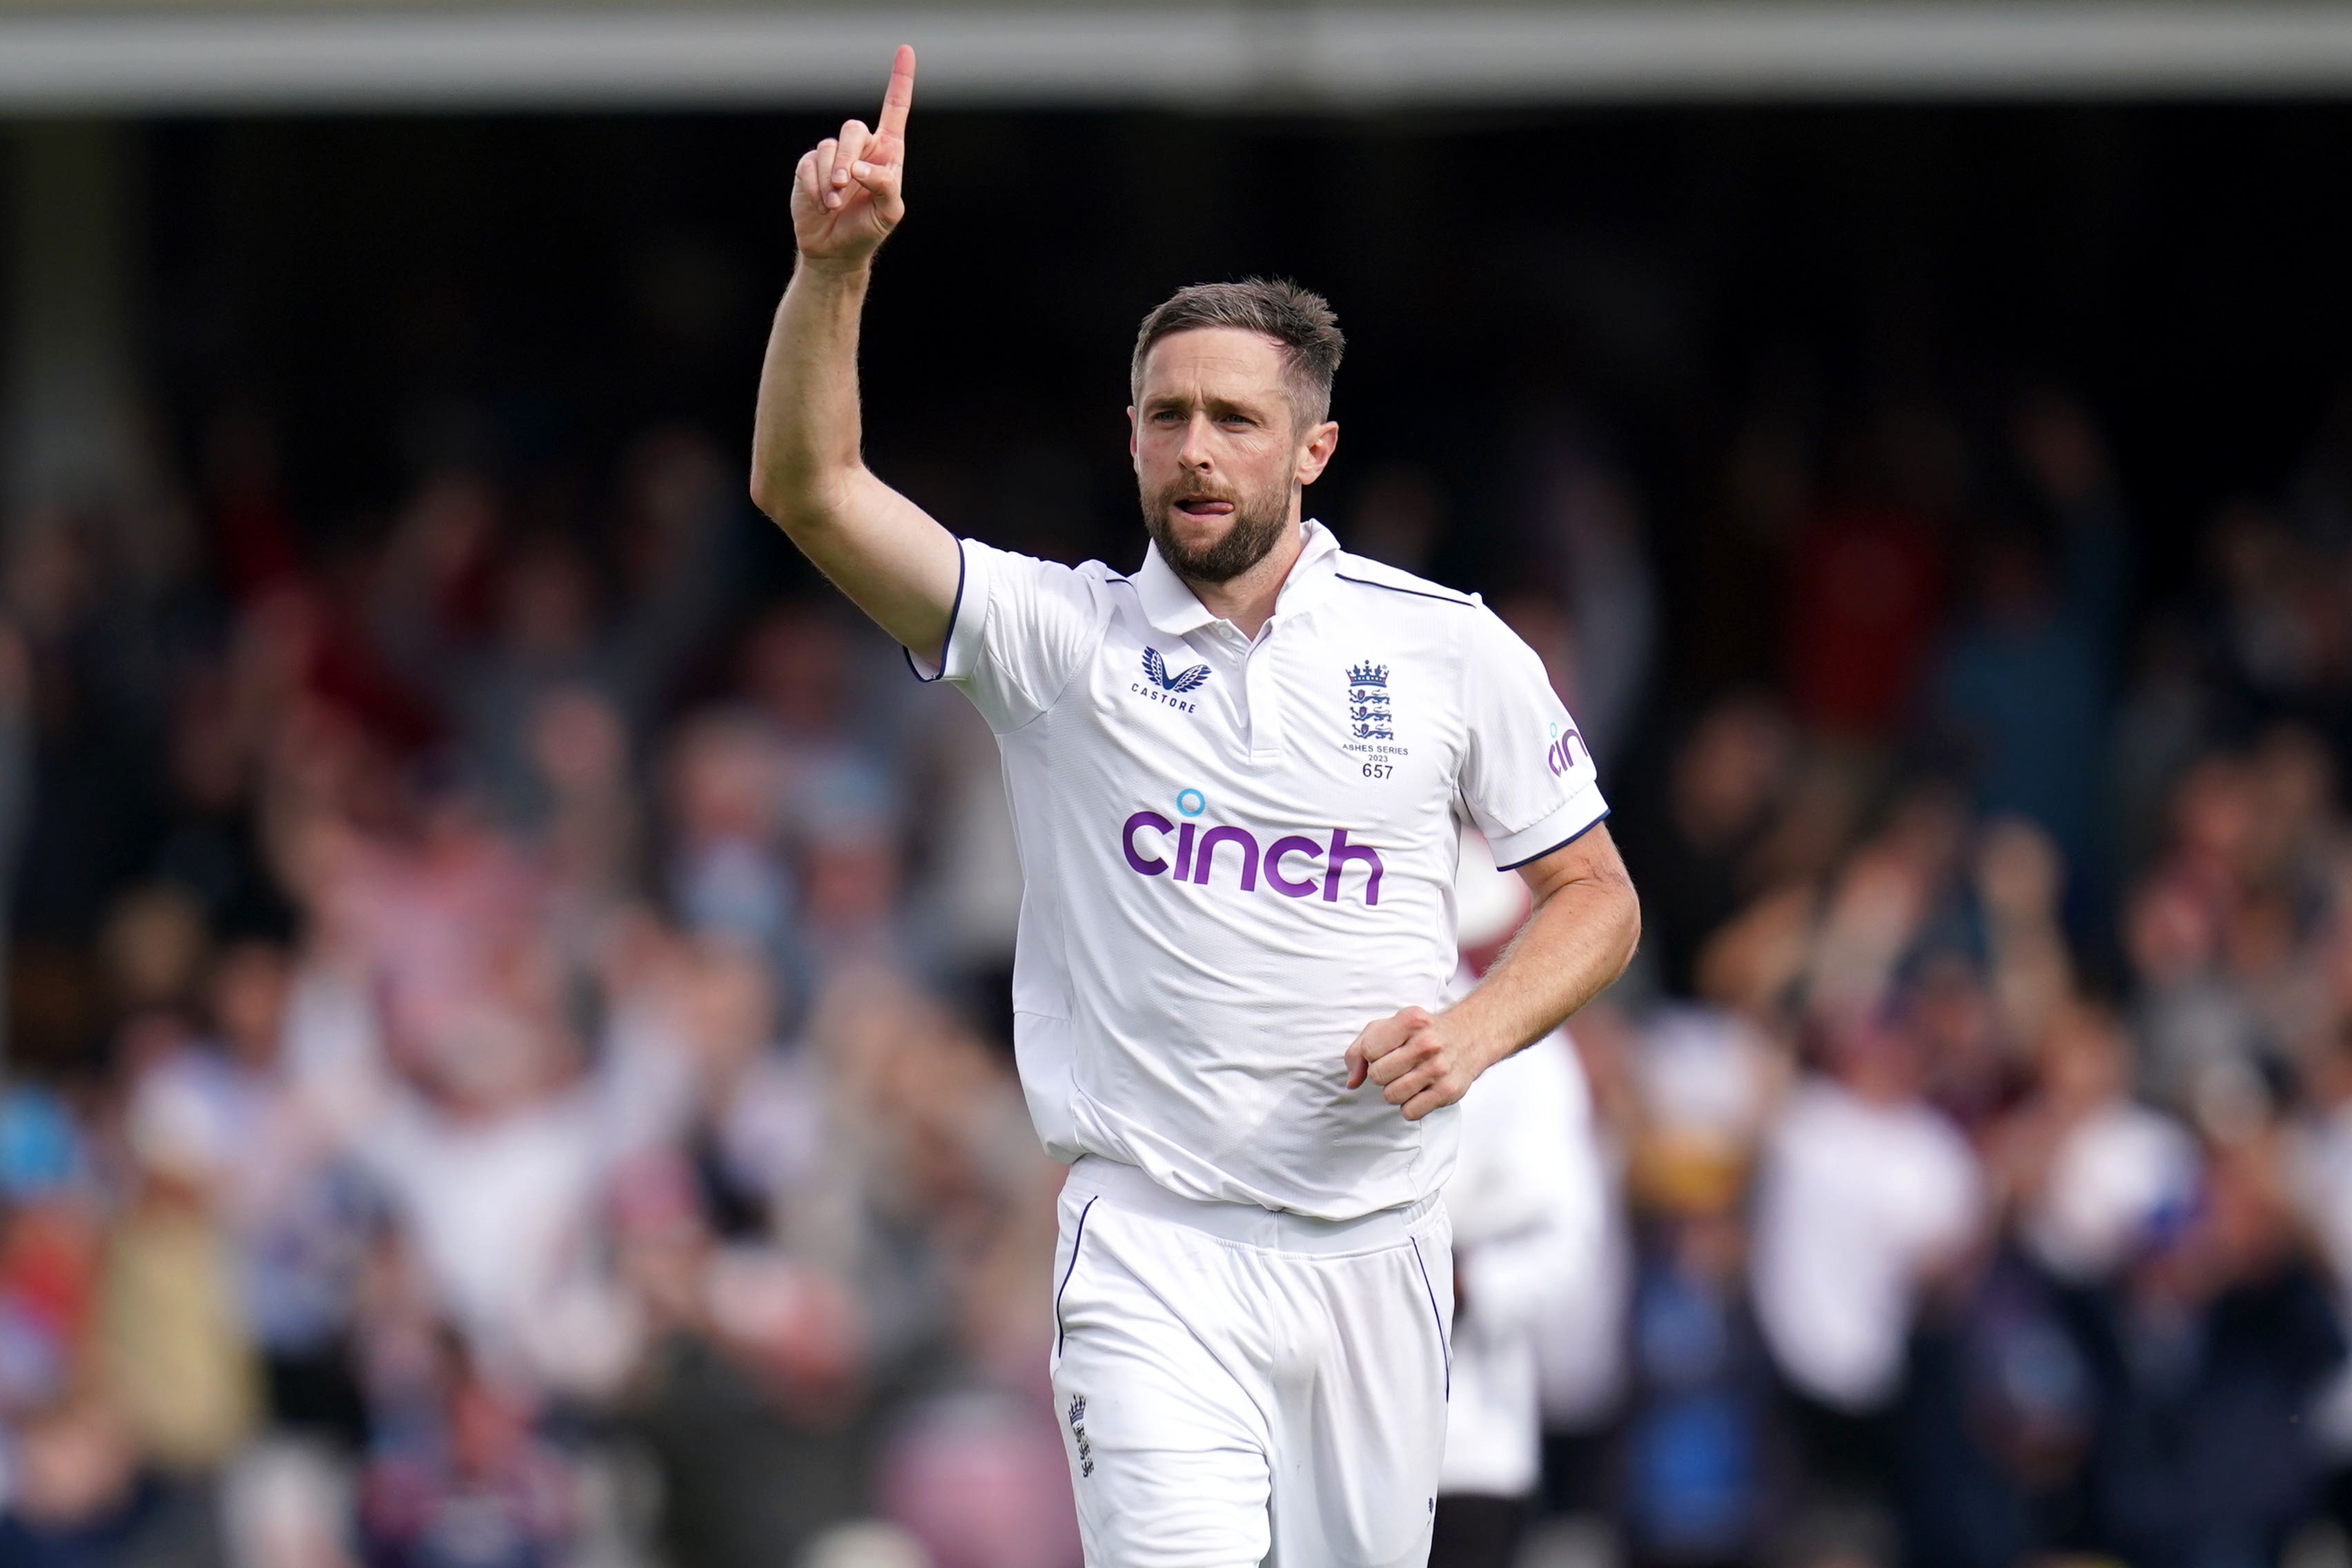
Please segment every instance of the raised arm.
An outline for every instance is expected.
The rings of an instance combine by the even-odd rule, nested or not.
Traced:
[[[751,499],[823,572],[889,635],[919,655],[937,656],[945,639],[960,580],[960,547],[945,529],[865,468],[856,365],[858,327],[875,252],[902,218],[905,134],[915,71],[914,50],[898,48],[878,123],[872,132],[854,119],[799,161],[790,200],[799,259],[771,330],[758,395],[751,480]]]

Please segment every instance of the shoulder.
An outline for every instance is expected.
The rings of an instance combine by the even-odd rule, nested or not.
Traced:
[[[1066,569],[1073,584],[1099,609],[1107,613],[1122,602],[1134,602],[1138,590],[1130,576],[1114,569],[1101,561],[1090,559]]]
[[[1427,656],[1434,656],[1457,671],[1486,664],[1515,638],[1477,595],[1462,592],[1381,563],[1342,551],[1334,568],[1337,588],[1348,603],[1349,615]]]
[[[1097,559],[1072,564],[1038,558],[1003,549],[967,536],[961,542],[969,585],[975,578],[983,584],[991,599],[1007,591],[1024,598],[1045,602],[1059,601],[1100,611],[1107,609],[1118,594],[1134,592],[1128,578]]]
[[[1433,611],[1446,606],[1473,611],[1483,609],[1483,603],[1476,595],[1461,593],[1404,571],[1342,550],[1338,555],[1335,574],[1339,581],[1358,593],[1403,596],[1423,601]]]

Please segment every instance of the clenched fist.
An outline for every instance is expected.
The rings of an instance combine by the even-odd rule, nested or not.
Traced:
[[[1418,1121],[1431,1111],[1459,1100],[1489,1062],[1443,1017],[1411,1005],[1364,1028],[1346,1052],[1350,1090],[1370,1080],[1381,1086],[1384,1100],[1399,1107],[1407,1121]]]

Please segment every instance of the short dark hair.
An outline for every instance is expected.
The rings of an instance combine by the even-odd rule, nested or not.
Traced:
[[[1288,279],[1251,278],[1237,282],[1196,284],[1181,289],[1143,318],[1129,370],[1131,395],[1139,396],[1144,363],[1151,347],[1160,340],[1181,331],[1205,328],[1235,328],[1275,339],[1283,348],[1285,388],[1300,429],[1319,424],[1328,416],[1332,387],[1346,343],[1329,303],[1320,295]]]

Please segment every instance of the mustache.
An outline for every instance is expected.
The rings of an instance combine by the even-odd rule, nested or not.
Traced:
[[[1238,505],[1242,499],[1238,493],[1227,488],[1188,485],[1179,482],[1164,487],[1160,494],[1163,502],[1171,503],[1186,500],[1211,500],[1223,501]]]

